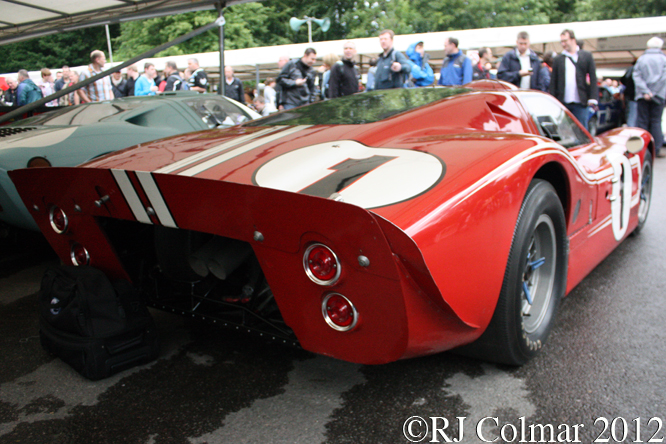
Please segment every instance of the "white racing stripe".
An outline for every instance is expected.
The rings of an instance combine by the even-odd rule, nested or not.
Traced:
[[[117,183],[137,221],[149,224],[153,224],[138,196],[128,176],[126,171],[122,170],[110,169]]]
[[[260,139],[245,145],[237,149],[227,152],[179,173],[177,174],[184,176],[194,176],[202,172],[247,152],[278,139],[303,130],[311,126],[312,125],[300,125],[271,135]]]
[[[168,227],[177,228],[177,227],[159,189],[156,184],[155,181],[150,172],[137,171],[136,173],[139,180],[161,224]]]
[[[215,154],[240,144],[249,142],[255,139],[284,128],[286,126],[278,126],[265,129],[254,133],[239,137],[233,139],[215,147],[185,158],[159,169],[154,171],[156,173],[170,173],[204,159]]]

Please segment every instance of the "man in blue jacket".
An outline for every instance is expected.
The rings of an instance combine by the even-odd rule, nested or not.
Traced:
[[[541,61],[535,53],[529,49],[530,45],[529,36],[527,32],[523,31],[518,33],[515,50],[507,52],[502,58],[501,62],[497,75],[498,79],[509,82],[522,89],[532,89],[544,91],[548,90],[547,82],[541,69]]]
[[[410,60],[411,70],[407,86],[412,87],[420,87],[433,85],[434,80],[434,73],[432,68],[428,62],[429,55],[425,54],[424,45],[422,41],[410,45],[406,52],[406,53]]]
[[[155,67],[153,63],[147,62],[144,65],[144,73],[137,80],[135,84],[134,91],[134,96],[155,95],[158,90],[154,80],[157,76],[157,72]]]
[[[16,91],[17,97],[17,106],[23,106],[43,98],[42,92],[29,77],[27,70],[23,69],[18,71],[18,78],[19,84]]]
[[[473,73],[472,61],[458,49],[459,41],[454,38],[450,37],[445,40],[444,49],[446,55],[443,62],[438,83],[440,85],[462,85],[472,81]]]

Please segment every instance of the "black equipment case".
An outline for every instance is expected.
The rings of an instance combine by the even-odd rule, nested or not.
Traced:
[[[159,343],[156,328],[144,302],[134,288],[126,281],[117,281],[112,284],[101,271],[91,267],[60,266],[47,270],[41,282],[40,299],[40,341],[44,348],[64,361],[85,377],[92,380],[102,379],[124,370],[156,359],[159,351]]]

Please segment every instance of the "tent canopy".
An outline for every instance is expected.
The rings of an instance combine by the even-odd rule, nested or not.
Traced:
[[[195,11],[215,9],[217,4],[227,6],[256,0],[80,0],[0,0],[0,45],[7,44],[56,33],[70,31],[83,28]]]
[[[530,36],[531,48],[539,54],[549,50],[561,52],[560,33],[565,29],[573,30],[578,40],[583,43],[584,49],[593,53],[598,72],[603,76],[618,76],[644,52],[647,40],[656,35],[666,39],[666,16],[643,18],[506,27],[437,32],[394,36],[394,48],[404,53],[412,43],[423,41],[426,52],[430,55],[430,62],[433,67],[440,67],[444,56],[444,40],[449,36],[458,38],[461,49],[465,51],[488,47],[492,48],[494,56],[500,56],[515,47],[517,34],[521,31],[527,31]],[[301,57],[308,46],[316,49],[319,61],[325,55],[331,53],[341,56],[345,40],[334,40],[267,47],[259,47],[225,51],[225,64],[234,67],[237,76],[243,80],[254,80],[259,72],[259,78],[276,77],[279,72],[277,62],[282,54],[292,58]],[[174,60],[179,67],[187,66],[187,58],[196,57],[203,68],[216,79],[219,74],[218,54],[214,52],[149,59],[160,71],[167,60]],[[364,73],[371,57],[376,57],[381,50],[377,37],[353,39],[357,49],[357,61],[362,63]]]
[[[648,39],[656,35],[666,39],[666,16],[642,18],[475,29],[394,36],[394,48],[403,52],[414,42],[423,41],[433,66],[440,67],[444,53],[444,40],[450,36],[459,38],[460,48],[466,51],[486,47],[492,48],[494,56],[501,56],[514,47],[518,32],[525,31],[529,32],[532,49],[540,53],[550,50],[560,53],[559,35],[563,29],[572,29],[585,49],[593,53],[599,76],[618,76],[643,53]],[[30,38],[36,32],[52,33],[67,30],[64,23],[72,23],[77,19],[78,27],[93,26],[103,24],[107,14],[115,14],[107,20],[120,21],[152,17],[190,11],[215,8],[216,0],[88,0],[75,17],[73,13],[68,18],[63,16],[38,20],[35,16],[19,14],[3,9],[9,5],[13,8],[19,6],[44,4],[46,9],[58,8],[63,11],[80,4],[78,0],[60,0],[56,3],[49,0],[0,0],[3,14],[0,18],[0,45],[12,41]],[[324,55],[330,53],[341,55],[344,41],[337,40],[225,51],[225,64],[233,67],[241,80],[254,80],[276,77],[278,73],[277,61],[282,54],[294,58],[302,56],[306,47],[314,47],[320,59]],[[214,81],[219,78],[220,64],[218,52],[145,59],[154,63],[157,69],[162,70],[167,60],[174,60],[180,68],[185,68],[188,58],[196,57]],[[358,53],[357,59],[365,72],[369,58],[376,56],[381,50],[377,37],[354,39]],[[7,21],[32,20],[31,24],[26,23],[16,27],[4,25]],[[252,0],[227,0],[226,5],[244,3]],[[95,7],[96,13],[84,11]]]

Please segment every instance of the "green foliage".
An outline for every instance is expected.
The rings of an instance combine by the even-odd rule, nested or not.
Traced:
[[[288,26],[290,17],[328,17],[331,21],[331,28],[325,34],[318,25],[312,24],[313,41],[374,37],[383,29],[392,29],[398,34],[403,34],[507,26],[666,15],[666,0],[512,0],[332,0],[325,2],[310,2],[302,0],[268,0],[232,6],[225,9],[225,49],[233,49],[307,42],[307,26],[303,25],[297,33]],[[87,64],[90,52],[94,49],[107,49],[104,27],[97,27],[0,46],[0,72],[12,72],[22,68],[36,70],[45,66],[56,67],[66,64],[74,66]],[[126,60],[187,33],[216,19],[217,11],[201,11],[110,26],[114,47],[114,61]],[[217,51],[219,47],[219,32],[214,29],[164,51],[157,56],[165,56]]]
[[[377,0],[375,1],[357,1],[355,6],[344,14],[342,19],[348,31],[347,37],[356,38],[376,36],[383,29],[391,29],[398,34],[420,33],[451,30],[549,23],[547,12],[550,0],[518,0],[510,2],[502,2],[494,0],[443,0],[435,2],[431,0]]]
[[[65,64],[72,66],[85,65],[89,63],[90,52],[95,49],[102,49],[108,56],[105,27],[101,26],[48,36],[7,45],[0,46],[0,72],[15,72],[22,68],[31,71],[39,70],[44,67],[60,67]],[[111,37],[119,35],[121,28],[117,25],[110,25],[110,31]]]
[[[202,11],[121,24],[121,35],[116,40],[118,59],[128,59],[166,42],[173,40],[213,21],[217,18],[217,11]],[[291,43],[283,31],[271,33],[265,24],[274,21],[274,8],[265,6],[261,3],[248,3],[227,8],[224,14],[226,23],[224,27],[225,49],[235,49]],[[217,29],[212,29],[196,37],[157,54],[157,57],[216,51],[219,49],[219,33]]]
[[[581,20],[606,20],[615,19],[660,16],[666,15],[666,0],[644,0],[636,1],[614,0],[577,0],[572,14],[562,16],[562,21]]]

